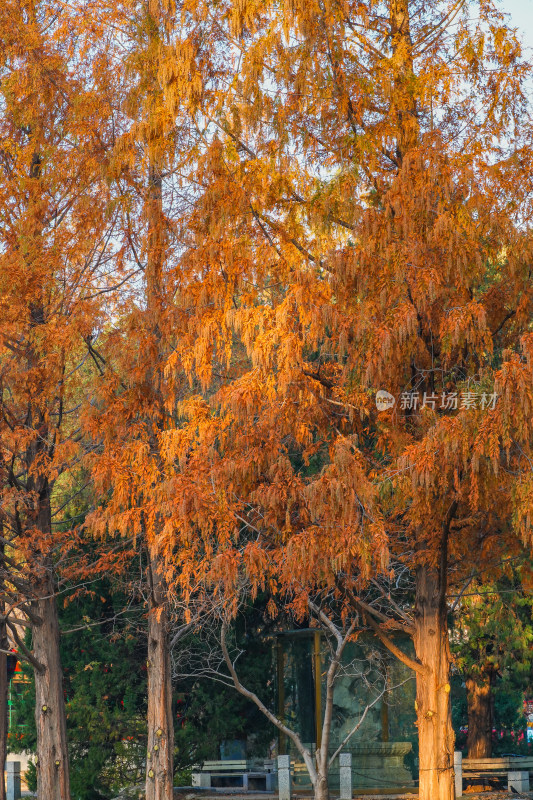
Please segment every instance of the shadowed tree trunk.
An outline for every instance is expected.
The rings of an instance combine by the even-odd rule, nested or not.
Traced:
[[[480,677],[469,676],[466,681],[468,720],[468,729],[467,742],[468,758],[490,758],[492,754],[493,701],[492,688],[494,674],[490,671],[485,673]]]

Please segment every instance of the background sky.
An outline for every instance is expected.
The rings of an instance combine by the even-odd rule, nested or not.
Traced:
[[[503,11],[510,13],[512,25],[517,27],[521,34],[523,43],[531,50],[533,47],[533,0],[501,0],[500,6]]]

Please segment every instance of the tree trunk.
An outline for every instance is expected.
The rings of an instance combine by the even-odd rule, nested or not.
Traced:
[[[173,800],[173,762],[174,734],[172,714],[172,691],[170,655],[168,637],[168,613],[165,595],[165,587],[158,568],[157,560],[153,559],[151,567],[152,588],[149,607],[148,626],[148,739],[146,781],[146,800]]]
[[[315,800],[329,800],[329,791],[328,778],[327,774],[319,773],[317,777],[316,783],[314,789],[314,796]]]
[[[492,685],[491,675],[489,674],[478,680],[471,676],[466,679],[468,718],[468,729],[467,742],[468,758],[490,758],[492,754],[492,724],[493,720]]]
[[[414,622],[415,626],[414,643],[417,657],[423,668],[416,676],[416,706],[419,741],[419,800],[454,800],[454,735],[451,720],[450,686],[449,681],[450,657],[445,599],[444,570],[439,571],[423,564],[416,570],[416,597]]]
[[[316,775],[314,781],[312,775],[310,775],[313,784],[315,800],[329,800],[329,783],[328,779],[329,765],[329,751],[330,731],[326,724],[322,730],[322,740],[320,748],[317,748],[315,762],[316,760]]]
[[[173,800],[173,766],[174,732],[172,713],[172,693],[167,590],[157,550],[158,516],[148,538],[150,594],[148,621],[148,738],[146,776],[146,800]],[[151,453],[162,471],[157,432],[165,429],[165,411],[162,393],[162,366],[165,360],[162,344],[163,275],[165,239],[162,186],[162,165],[152,149],[152,142],[147,142],[149,158],[148,193],[146,211],[148,227],[146,282],[147,322],[153,338],[154,363],[153,358],[147,362],[147,383],[151,386],[154,404],[150,426]],[[150,37],[154,48],[159,42],[159,29],[161,22],[157,10],[150,10],[151,20]],[[151,124],[157,129],[157,123],[152,117],[160,89],[156,69],[150,75],[153,106],[150,111]]]
[[[35,684],[35,714],[37,738],[37,800],[70,800],[69,770],[66,725],[66,713],[59,643],[60,635],[54,576],[54,567],[52,557],[47,549],[41,552],[38,532],[42,533],[45,542],[51,531],[50,487],[46,477],[36,474],[28,482],[28,489],[38,492],[39,498],[36,525],[33,568],[35,572],[33,593],[36,598],[31,604],[34,620],[32,627],[32,637]],[[35,464],[35,456],[28,463]]]
[[[69,773],[66,728],[66,715],[59,647],[59,626],[57,610],[53,589],[50,580],[47,593],[41,593],[41,597],[32,604],[33,610],[40,617],[41,623],[33,625],[33,655],[42,667],[35,669],[35,682],[36,704],[35,709],[37,736],[37,800],[70,800]]]

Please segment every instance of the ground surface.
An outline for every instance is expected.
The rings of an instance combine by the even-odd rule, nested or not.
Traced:
[[[278,794],[255,793],[223,792],[214,793],[208,790],[197,792],[188,787],[183,789],[175,789],[174,800],[277,800]],[[533,792],[523,793],[512,793],[505,791],[485,791],[476,793],[467,793],[463,795],[464,800],[533,800]],[[418,795],[415,791],[399,794],[355,794],[351,800],[417,800]],[[115,800],[144,800],[142,789],[138,788],[121,793]],[[298,792],[293,794],[293,800],[313,800],[312,795]],[[337,800],[333,793],[332,800]]]
[[[261,794],[262,795],[236,795],[238,794],[226,795],[218,794],[214,796],[186,794],[180,792],[175,794],[176,800],[211,800],[226,800],[230,796],[234,800],[273,800],[278,796]],[[467,800],[500,800],[533,800],[533,792],[516,794],[512,794],[508,792],[482,792],[482,793],[462,795]],[[419,795],[410,793],[412,794],[392,795],[354,795],[353,800],[385,800],[415,800]],[[23,796],[28,800],[34,800],[35,796],[23,791]],[[298,800],[311,800],[313,798],[297,795]],[[141,795],[139,800],[144,800]],[[116,800],[122,800],[121,796]]]
[[[197,794],[190,790],[186,791],[175,791],[175,800],[226,800],[230,798],[234,800],[277,800],[277,795],[258,794],[220,793],[212,794],[205,793]],[[505,791],[485,791],[477,793],[467,793],[463,795],[464,800],[508,800],[512,799],[517,800],[533,800],[533,792],[516,794]],[[419,797],[417,792],[410,792],[401,794],[386,795],[380,794],[357,794],[353,796],[353,800],[415,800]],[[312,800],[312,796],[298,793],[293,794],[294,800]],[[335,795],[332,795],[332,800],[335,800]]]

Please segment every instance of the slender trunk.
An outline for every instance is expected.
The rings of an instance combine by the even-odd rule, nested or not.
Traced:
[[[150,594],[148,624],[148,736],[146,782],[146,800],[173,800],[173,765],[174,733],[172,711],[172,691],[167,590],[157,549],[158,520],[156,520],[148,546],[150,565]],[[148,321],[154,341],[157,363],[148,365],[148,379],[152,389],[155,407],[150,438],[153,457],[160,462],[157,432],[163,430],[165,417],[161,386],[161,365],[164,359],[161,344],[161,318],[163,302],[162,278],[164,254],[164,224],[161,170],[154,158],[150,158],[147,215],[149,228],[148,237],[148,253],[146,275],[146,290]],[[154,77],[154,92],[157,92],[157,83]]]
[[[492,724],[493,720],[492,683],[492,676],[490,672],[479,679],[469,675],[466,681],[468,717],[468,729],[467,742],[468,758],[490,758],[492,754]]]
[[[334,694],[335,684],[346,645],[354,629],[354,622],[344,636],[327,617],[319,612],[319,616],[336,638],[337,645],[326,674],[326,695],[323,722],[317,716],[317,741],[320,737],[320,744],[316,752],[316,778],[314,782],[315,800],[329,800],[329,787],[328,776],[330,764],[330,745],[334,703]],[[315,685],[318,697],[321,684],[321,673],[320,640],[315,637]],[[310,601],[309,606],[317,613],[318,609]],[[322,726],[319,738],[320,722]]]
[[[56,599],[52,596],[39,599],[33,605],[33,609],[43,622],[33,627],[33,654],[44,668],[35,670],[35,681],[36,703],[35,709],[37,736],[37,794],[38,800],[70,800],[68,757],[66,731],[66,716],[59,648],[59,628]]]
[[[315,800],[329,800],[329,785],[328,781],[329,751],[333,710],[334,684],[337,673],[340,656],[336,653],[328,669],[326,679],[326,692],[325,705],[320,738],[320,745],[317,749],[316,754],[316,779],[314,787]],[[320,661],[316,669],[315,680],[320,685],[321,680],[320,667]]]
[[[439,571],[423,564],[416,570],[416,598],[414,623],[415,627],[414,642],[417,657],[424,669],[416,673],[416,706],[419,743],[419,800],[454,800],[454,733],[452,729],[449,675],[450,669],[450,656],[445,599],[445,570]]]
[[[157,549],[158,520],[147,543],[150,563],[150,592],[148,624],[148,737],[146,779],[146,800],[173,800],[173,765],[174,733],[172,711],[172,688],[169,637],[169,620],[167,590]],[[152,166],[150,172],[148,212],[150,226],[148,267],[146,272],[148,316],[157,351],[158,364],[162,362],[160,320],[161,307],[162,233],[163,220],[161,179],[157,169]],[[155,402],[155,416],[150,437],[153,457],[160,461],[157,431],[164,430],[164,411],[161,393],[161,373],[150,364],[149,375]]]
[[[151,453],[162,472],[158,435],[165,427],[165,409],[162,390],[162,371],[165,358],[162,341],[162,323],[164,303],[163,275],[165,255],[165,222],[163,204],[162,166],[159,150],[161,144],[157,109],[161,94],[157,71],[157,64],[161,26],[160,9],[156,3],[148,3],[146,7],[152,60],[148,80],[150,96],[148,118],[151,132],[146,142],[149,159],[147,197],[145,212],[148,225],[147,243],[146,288],[147,323],[151,335],[153,358],[147,362],[147,382],[151,389],[154,405],[152,415],[149,421]],[[172,688],[169,640],[169,608],[166,583],[158,550],[159,518],[158,514],[148,537],[150,594],[148,615],[148,738],[146,776],[146,800],[173,800],[173,766],[174,732],[172,712]]]
[[[172,689],[170,656],[168,638],[168,612],[165,597],[165,587],[158,568],[157,560],[153,559],[151,566],[152,586],[148,622],[148,739],[146,786],[146,800],[171,800],[173,796],[173,762],[174,734],[172,712]]]
[[[317,777],[316,783],[314,789],[314,796],[315,800],[329,800],[329,791],[328,778],[327,774],[319,773]]]
[[[314,793],[315,800],[329,800],[329,783],[328,779],[329,763],[329,742],[330,738],[329,731],[322,730],[322,740],[321,747],[316,750],[316,776],[310,775],[313,783]]]
[[[391,44],[394,55],[392,62],[393,66],[393,90],[391,98],[390,118],[395,121],[396,131],[396,154],[399,164],[416,145],[419,133],[416,98],[413,92],[413,48],[410,31],[410,17],[409,0],[390,0],[390,28]]]

